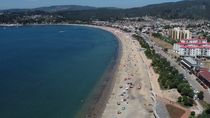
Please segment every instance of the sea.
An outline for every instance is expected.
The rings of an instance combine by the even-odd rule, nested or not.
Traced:
[[[0,118],[74,118],[82,108],[91,93],[102,78],[108,67],[115,58],[118,51],[118,42],[115,36],[109,32],[100,29],[82,26],[50,25],[28,25],[30,26],[12,27],[0,27]]]

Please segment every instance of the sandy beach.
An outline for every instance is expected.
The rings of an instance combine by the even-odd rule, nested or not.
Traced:
[[[102,114],[102,118],[144,118],[165,117],[165,118],[170,117],[165,105],[167,104],[182,109],[185,113],[179,117],[183,118],[187,118],[191,111],[183,107],[176,103],[177,100],[180,95],[176,89],[166,90],[162,90],[159,85],[158,80],[159,75],[155,73],[151,65],[151,60],[147,59],[146,55],[144,53],[144,49],[142,49],[138,41],[132,38],[132,34],[121,31],[122,30],[106,27],[99,27],[106,30],[114,34],[118,38],[121,43],[122,47],[121,52],[121,56],[115,74],[113,78],[115,82],[110,95],[108,101]],[[160,102],[164,103],[163,105],[159,106]],[[197,109],[192,109],[195,111]]]
[[[113,88],[109,97],[103,113],[102,114],[102,118],[141,118],[152,118],[154,117],[153,112],[153,101],[151,98],[151,84],[149,79],[149,75],[146,68],[147,68],[142,57],[144,55],[144,51],[136,40],[133,40],[131,34],[123,32],[123,31],[117,29],[106,27],[97,27],[106,30],[112,33],[118,38],[121,43],[121,56],[119,62],[119,64],[114,75],[115,82]]]

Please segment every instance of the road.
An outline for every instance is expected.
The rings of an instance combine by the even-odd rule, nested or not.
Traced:
[[[145,41],[151,46],[153,46],[154,50],[162,56],[166,58],[171,64],[171,66],[173,66],[178,70],[180,74],[183,74],[186,78],[186,79],[192,87],[194,89],[199,91],[203,91],[204,93],[204,101],[207,101],[205,102],[210,103],[210,92],[206,89],[203,88],[196,80],[197,77],[195,75],[191,74],[189,74],[188,70],[183,68],[177,63],[176,64],[176,60],[172,59],[169,55],[164,52],[161,47],[157,46],[154,42],[151,41],[149,36],[145,34],[141,33],[138,35],[142,36],[142,39],[143,37]]]

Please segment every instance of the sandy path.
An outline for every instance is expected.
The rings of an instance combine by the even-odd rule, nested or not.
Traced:
[[[128,34],[116,29],[110,28],[106,28],[104,29],[111,32],[118,37],[122,44],[122,52],[121,56],[120,64],[115,74],[115,79],[116,79],[114,87],[103,114],[102,113],[102,118],[149,118],[154,117],[152,112],[153,102],[151,98],[150,99],[151,93],[151,89],[148,72],[147,71],[146,66],[143,60],[142,59],[143,52],[140,47],[139,43],[135,40],[132,40],[132,37]]]

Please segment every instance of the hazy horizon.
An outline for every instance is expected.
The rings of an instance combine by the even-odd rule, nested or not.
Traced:
[[[143,0],[108,0],[104,1],[104,0],[68,0],[53,0],[55,1],[47,0],[20,0],[16,1],[10,0],[0,0],[0,9],[16,9],[33,8],[49,6],[60,5],[78,5],[85,6],[102,7],[110,7],[125,8],[140,7],[145,6],[150,4],[154,4],[168,2],[172,2],[181,1],[179,0],[145,0],[147,1]]]

